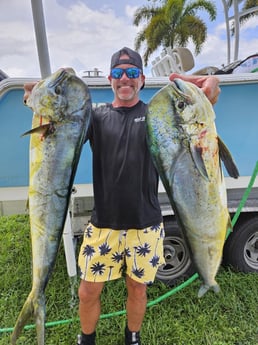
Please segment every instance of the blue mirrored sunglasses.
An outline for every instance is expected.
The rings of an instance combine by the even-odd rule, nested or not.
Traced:
[[[124,72],[129,79],[134,79],[139,77],[141,73],[141,69],[140,69],[136,67],[130,67],[128,68],[124,68],[126,69],[120,68],[115,68],[111,69],[111,73],[110,74],[113,79],[118,79],[122,78]]]

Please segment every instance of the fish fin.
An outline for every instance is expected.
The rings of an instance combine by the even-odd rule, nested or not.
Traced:
[[[204,297],[203,296],[208,290],[213,289],[213,290],[215,293],[219,293],[220,292],[220,288],[218,284],[216,282],[214,285],[210,286],[205,284],[201,285],[201,286],[198,292],[198,298]]]
[[[218,137],[219,153],[220,158],[223,162],[226,169],[230,177],[237,178],[239,177],[239,172],[237,167],[230,152],[225,144],[220,137]]]
[[[202,149],[194,145],[191,145],[190,143],[190,148],[191,156],[196,167],[199,172],[204,179],[209,181],[209,177],[206,169],[205,164],[202,157]]]
[[[54,124],[51,121],[50,123],[44,124],[37,127],[30,129],[32,130],[27,131],[21,135],[22,137],[28,135],[36,133],[39,133],[42,137],[46,137],[49,134],[54,132],[55,130]]]

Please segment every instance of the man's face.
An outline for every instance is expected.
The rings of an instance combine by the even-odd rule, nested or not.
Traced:
[[[123,73],[120,79],[114,79],[110,74],[108,78],[111,84],[113,91],[115,95],[115,100],[126,103],[130,103],[135,101],[139,99],[138,95],[141,88],[144,82],[145,78],[143,74],[141,73],[140,72],[139,77],[135,78],[130,78],[125,74],[127,73]],[[122,65],[117,65],[116,68],[120,68],[124,69],[136,66],[134,66],[130,64],[120,64]],[[125,59],[129,57],[126,55],[122,55],[120,59]]]

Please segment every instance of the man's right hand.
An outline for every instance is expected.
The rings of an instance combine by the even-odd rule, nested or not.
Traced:
[[[25,105],[27,102],[27,100],[30,95],[32,90],[37,83],[38,82],[28,82],[30,83],[25,83],[24,86],[24,94],[23,101]]]

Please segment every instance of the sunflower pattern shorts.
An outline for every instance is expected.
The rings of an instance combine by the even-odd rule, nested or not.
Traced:
[[[165,263],[163,256],[163,248],[164,230],[163,223],[142,229],[115,230],[107,228],[97,228],[89,223],[85,230],[78,261],[81,279],[93,282],[103,282],[120,278],[124,272],[131,278],[141,283],[148,284],[153,282],[159,266]]]

